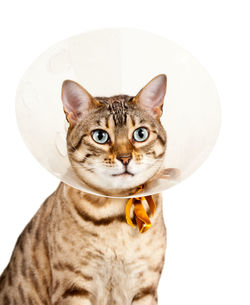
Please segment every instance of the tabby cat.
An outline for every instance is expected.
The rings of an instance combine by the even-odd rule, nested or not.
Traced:
[[[118,197],[135,193],[139,186],[148,182],[161,170],[166,149],[166,134],[160,122],[166,87],[166,76],[162,74],[153,79],[134,97],[123,95],[108,97],[93,97],[82,87],[74,81],[65,80],[62,87],[63,108],[69,125],[67,136],[67,147],[69,160],[75,172],[82,181],[101,193],[112,197],[92,195],[81,191],[61,182],[55,192],[48,197],[19,237],[8,265],[0,277],[0,305],[157,305],[157,286],[163,266],[166,244],[166,231],[163,218],[161,194],[152,195],[157,206],[152,222],[152,227],[146,232],[142,234],[127,224],[124,210],[128,199]],[[133,221],[133,210],[131,216]]]

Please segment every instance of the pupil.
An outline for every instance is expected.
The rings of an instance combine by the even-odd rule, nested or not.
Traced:
[[[103,139],[104,135],[105,134],[101,131],[99,131],[98,134],[98,139],[101,140]]]
[[[142,138],[144,137],[144,130],[142,129],[140,129],[138,133],[139,137]]]

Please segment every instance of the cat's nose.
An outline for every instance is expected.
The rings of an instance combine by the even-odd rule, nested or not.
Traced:
[[[125,154],[121,154],[117,155],[116,159],[117,158],[120,162],[121,161],[123,165],[128,165],[128,164],[132,158],[132,154],[131,153],[127,153]]]

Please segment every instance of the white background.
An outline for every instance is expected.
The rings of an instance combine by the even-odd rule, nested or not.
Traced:
[[[103,1],[65,0],[41,1],[1,1],[0,10],[0,35],[1,39],[0,58],[0,118],[1,142],[0,157],[1,163],[0,180],[0,272],[7,264],[18,235],[46,197],[54,191],[59,181],[39,165],[31,155],[23,143],[16,124],[15,111],[15,91],[22,74],[35,58],[54,43],[83,31],[107,27],[133,27],[151,31],[165,36],[191,52],[206,68],[216,83],[221,98],[222,116],[221,132],[216,146],[209,158],[198,171],[185,181],[164,193],[165,203],[165,218],[168,230],[168,247],[165,268],[161,279],[159,291],[159,304],[178,305],[190,304],[194,305],[207,304],[238,304],[245,305],[250,303],[250,238],[250,192],[249,188],[250,156],[250,105],[250,35],[249,2],[241,0],[235,1],[212,0],[208,1],[195,0],[155,1],[128,1],[108,0]]]

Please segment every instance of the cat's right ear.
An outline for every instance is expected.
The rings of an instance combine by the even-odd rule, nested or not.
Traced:
[[[73,127],[83,116],[87,114],[88,110],[93,107],[98,105],[98,102],[88,93],[89,92],[77,83],[73,81],[69,80],[65,80],[63,83],[62,87],[62,91],[61,98],[62,96],[63,107],[66,117],[66,118],[70,125],[70,127]]]
[[[161,115],[162,115],[164,99],[166,92],[167,82],[167,78],[165,74],[160,74],[154,78],[143,88],[141,90],[134,99],[135,102],[139,104],[142,108],[149,112],[152,116],[158,119],[160,119]]]

